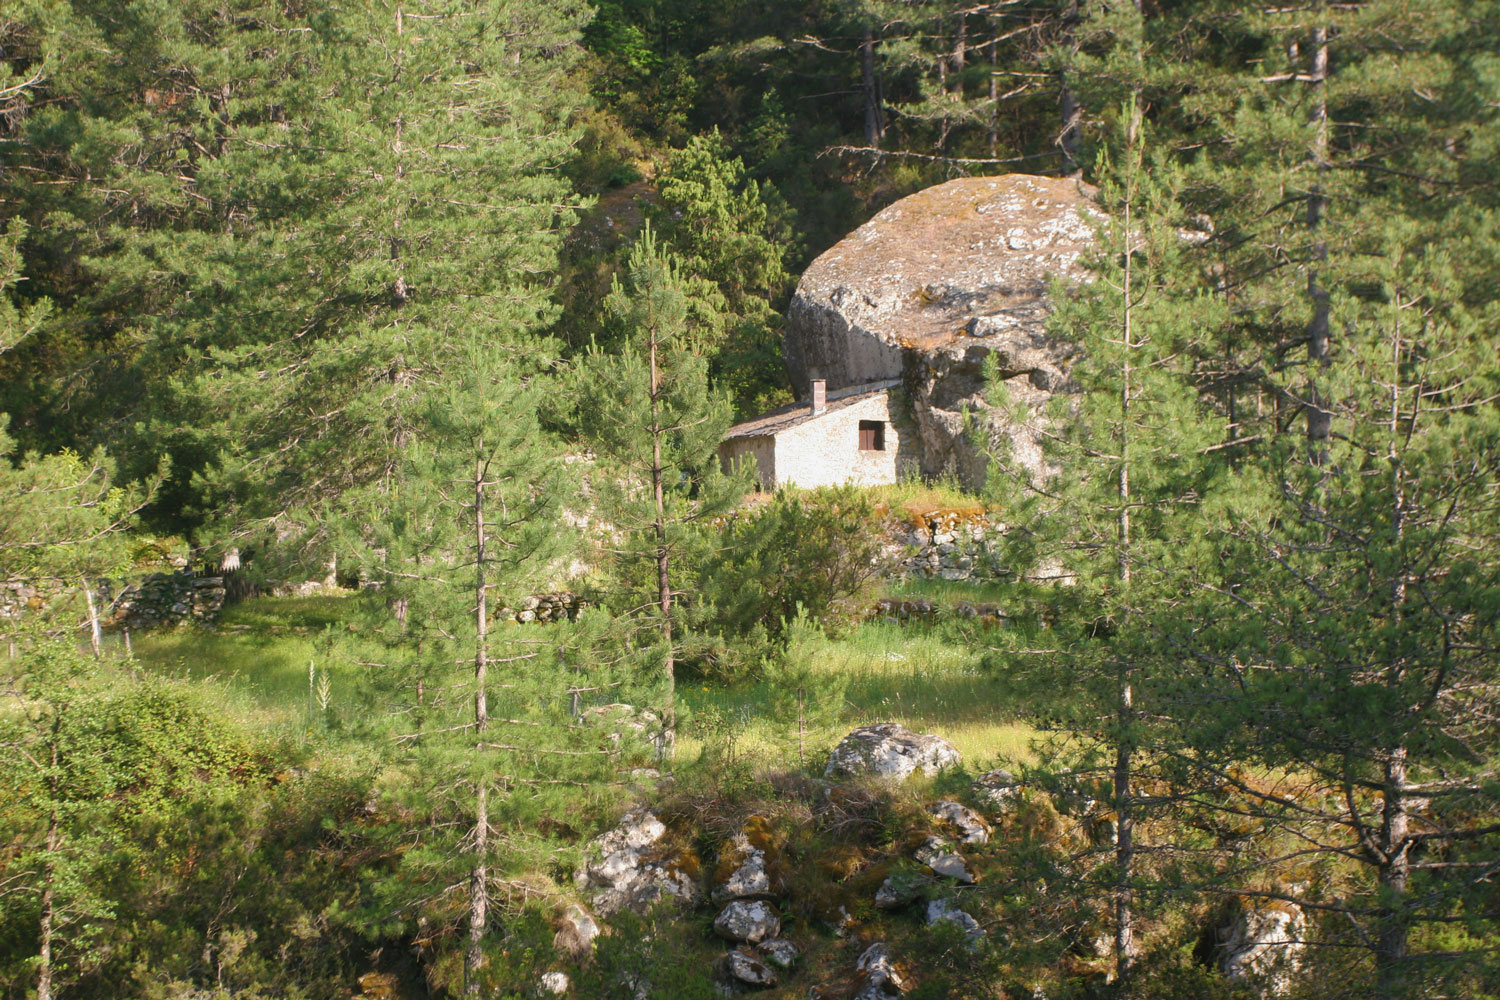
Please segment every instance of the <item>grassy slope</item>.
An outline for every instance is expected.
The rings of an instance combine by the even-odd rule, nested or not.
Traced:
[[[934,732],[954,742],[972,768],[1001,755],[1023,756],[1032,730],[1013,720],[1006,692],[980,669],[980,650],[926,627],[867,622],[839,639],[829,639],[813,651],[815,668],[841,674],[849,680],[839,723],[807,731],[806,744],[810,764],[853,726],[873,722],[897,722],[922,732]],[[252,600],[228,609],[219,630],[186,629],[138,636],[133,643],[137,661],[145,669],[162,675],[217,682],[205,687],[229,714],[257,727],[295,729],[305,724],[309,705],[309,662],[332,673],[334,701],[351,681],[319,653],[319,639],[325,629],[341,627],[356,596]],[[734,685],[684,684],[679,690],[689,723],[679,750],[693,760],[704,743],[692,734],[691,720],[716,712],[732,724],[738,752],[769,764],[792,763],[797,755],[795,726],[772,719],[766,683],[752,682]]]

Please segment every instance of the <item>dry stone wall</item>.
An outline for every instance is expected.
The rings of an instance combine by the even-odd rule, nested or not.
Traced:
[[[209,625],[218,621],[227,596],[222,576],[198,576],[188,568],[165,573],[154,573],[135,580],[99,580],[90,581],[103,626],[133,629],[172,627],[189,623]],[[76,588],[59,588],[55,584],[43,585],[28,581],[12,581],[0,586],[0,619],[19,619],[40,611]]]
[[[886,561],[892,568],[892,575],[906,578],[980,581],[996,579],[1008,575],[1000,560],[1000,539],[1007,526],[986,511],[955,511],[935,511],[921,515],[915,523],[902,522],[892,525],[884,551]]]

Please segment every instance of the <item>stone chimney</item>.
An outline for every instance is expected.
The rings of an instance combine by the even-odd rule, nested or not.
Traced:
[[[821,378],[811,379],[811,412],[814,417],[826,411],[826,380]]]

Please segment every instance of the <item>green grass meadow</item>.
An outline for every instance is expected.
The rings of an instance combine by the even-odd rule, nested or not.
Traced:
[[[821,639],[807,651],[813,672],[841,675],[846,683],[842,709],[819,712],[826,724],[808,727],[799,741],[795,716],[778,718],[772,709],[772,690],[765,680],[728,684],[685,680],[678,687],[682,723],[678,749],[680,760],[695,761],[709,740],[732,743],[733,752],[762,767],[796,767],[804,753],[808,769],[819,769],[828,749],[853,726],[877,722],[894,722],[946,738],[957,746],[971,770],[999,757],[1025,757],[1033,730],[1014,719],[1016,708],[999,681],[983,671],[981,649],[936,626],[873,621],[860,624],[839,637]],[[320,652],[325,630],[343,628],[359,595],[300,598],[258,598],[228,607],[218,629],[188,628],[137,635],[132,640],[137,668],[167,677],[203,682],[200,693],[227,713],[257,727],[291,733],[304,728],[314,709],[308,667],[328,673],[334,703],[346,703],[355,681],[352,670]]]

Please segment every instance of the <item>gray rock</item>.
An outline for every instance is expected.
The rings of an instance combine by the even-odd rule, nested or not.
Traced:
[[[605,918],[627,907],[640,913],[665,897],[691,903],[697,898],[697,885],[678,857],[662,857],[657,845],[667,828],[647,809],[638,809],[627,813],[618,826],[595,839],[590,846],[590,853],[597,853],[599,860],[590,862],[575,879],[580,888],[597,890],[591,901],[596,912]]]
[[[1214,942],[1212,952],[1214,963],[1227,978],[1260,984],[1264,996],[1283,994],[1291,987],[1306,948],[1306,917],[1301,908],[1284,900],[1238,902],[1220,915],[1220,922],[1213,930]]]
[[[714,921],[713,926],[716,933],[727,940],[738,942],[755,943],[778,936],[781,926],[780,915],[772,904],[759,900],[734,900],[727,904]]]
[[[900,909],[916,901],[920,896],[920,887],[918,878],[909,872],[898,872],[887,877],[877,889],[873,900],[877,907],[887,911]]]
[[[1076,346],[1051,336],[1046,328],[1051,277],[1083,278],[1077,262],[1095,242],[1090,216],[1098,217],[1093,190],[1075,180],[1014,175],[958,179],[932,187],[893,203],[816,260],[806,269],[788,310],[783,352],[795,387],[803,393],[811,377],[825,377],[829,390],[900,377],[909,389],[921,470],[934,475],[951,467],[968,486],[983,486],[988,436],[1010,438],[1012,460],[1037,473],[1044,471],[1041,441],[1046,403],[1055,393],[1066,392]],[[993,361],[1015,407],[991,407],[984,397],[985,367]],[[966,418],[973,411],[983,427],[977,435],[967,434]]]
[[[752,844],[743,832],[735,835],[726,849],[734,852],[741,860],[724,882],[715,886],[711,897],[717,902],[724,902],[729,900],[762,898],[772,895],[772,879],[767,867],[767,860],[764,852]]]
[[[973,884],[975,880],[962,856],[952,851],[950,844],[940,838],[930,837],[914,851],[914,857],[934,871],[937,875],[965,884]]]
[[[942,800],[928,807],[929,814],[957,831],[961,842],[967,844],[986,844],[990,836],[990,828],[979,815],[967,807],[953,800]]]
[[[582,959],[590,953],[593,942],[600,932],[598,924],[584,908],[575,903],[568,906],[558,921],[558,929],[554,936],[554,946],[560,951],[568,953],[576,959]]]
[[[1011,773],[1002,769],[996,769],[987,772],[976,779],[972,786],[974,797],[991,810],[992,814],[998,814],[1007,810],[1019,792],[1020,786]]]
[[[790,968],[794,963],[798,955],[798,949],[789,941],[782,938],[772,938],[759,943],[758,950],[768,962],[782,969]]]
[[[959,927],[965,935],[970,950],[977,949],[985,933],[975,918],[961,909],[951,901],[943,899],[929,901],[927,909],[927,923],[929,927],[942,923],[951,923]]]
[[[572,984],[566,973],[559,971],[550,971],[541,976],[539,982],[539,992],[544,994],[559,995],[566,993]]]
[[[736,948],[728,952],[720,961],[724,976],[742,984],[759,987],[770,987],[777,984],[778,977],[774,969],[759,956]]]
[[[825,777],[857,777],[866,775],[900,781],[918,769],[930,777],[942,768],[960,763],[960,754],[950,743],[937,736],[916,734],[896,724],[883,723],[858,728],[846,736],[834,749],[825,768]]]
[[[906,983],[895,967],[885,942],[876,942],[868,947],[856,960],[856,969],[861,975],[853,1000],[889,1000],[906,992]]]

